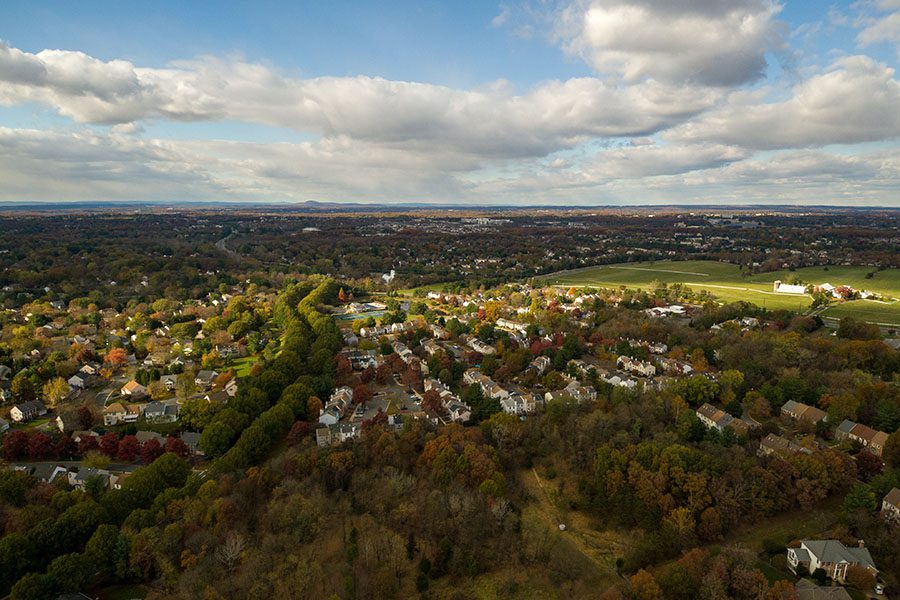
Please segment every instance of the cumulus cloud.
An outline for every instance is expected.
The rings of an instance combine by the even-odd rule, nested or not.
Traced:
[[[873,17],[861,17],[861,23],[863,27],[856,38],[859,44],[864,47],[881,42],[900,44],[900,0],[881,0],[874,3],[874,8],[883,14]]]
[[[514,95],[502,81],[482,89],[462,90],[422,83],[394,81],[373,77],[323,77],[311,79],[289,79],[262,65],[223,61],[211,58],[180,63],[164,69],[137,68],[124,61],[103,62],[79,52],[48,51],[32,54],[0,45],[0,103],[37,102],[47,104],[79,123],[123,124],[145,119],[202,120],[230,119],[289,128],[329,137],[345,135],[357,140],[429,150],[437,146],[491,158],[540,156],[594,136],[643,135],[664,129],[713,105],[718,95],[710,90],[650,81],[629,87],[591,77],[547,82],[523,95]]]
[[[568,53],[580,56],[599,72],[620,74],[627,81],[638,81],[648,77],[663,81],[696,83],[717,86],[733,86],[762,78],[766,67],[766,52],[785,50],[784,29],[776,18],[781,6],[769,0],[593,0],[577,2],[563,10],[558,35]]]
[[[733,94],[725,105],[664,134],[669,139],[695,142],[704,140],[756,149],[777,149],[824,146],[831,144],[848,144],[891,139],[900,135],[900,83],[894,77],[894,69],[865,56],[852,56],[838,60],[825,72],[814,76],[795,86],[789,99],[779,102],[765,102],[756,94]]]

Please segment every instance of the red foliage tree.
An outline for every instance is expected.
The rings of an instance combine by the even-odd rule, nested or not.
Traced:
[[[368,366],[360,373],[359,378],[362,383],[367,384],[373,380],[375,376],[375,370],[372,366]]]
[[[69,435],[63,435],[57,442],[54,450],[54,454],[61,459],[66,458],[74,458],[79,452],[79,447]]]
[[[27,455],[29,443],[28,435],[22,431],[13,431],[3,436],[3,453],[5,460],[12,461],[20,460]]]
[[[440,395],[437,391],[432,389],[426,392],[423,397],[422,406],[425,409],[439,414],[442,410],[442,403]]]
[[[340,288],[338,295],[338,299],[340,303],[345,303],[347,300],[347,296],[343,288]]]
[[[177,437],[173,436],[169,436],[166,441],[164,448],[165,452],[171,452],[183,458],[187,458],[191,454],[191,450],[184,441]]]
[[[48,435],[42,432],[35,432],[29,437],[28,444],[28,456],[33,459],[40,460],[51,456],[54,450],[54,443],[52,438]]]
[[[99,448],[98,437],[94,436],[86,435],[81,438],[78,444],[78,449],[80,454],[84,455]]]
[[[140,452],[142,462],[146,465],[150,464],[164,453],[162,445],[155,439],[151,439],[142,444]]]
[[[100,451],[107,456],[111,458],[115,457],[118,449],[119,441],[118,437],[115,432],[108,432],[101,437],[99,444]]]
[[[354,387],[352,395],[354,404],[362,404],[367,402],[371,400],[373,396],[372,392],[368,385],[361,384]]]
[[[130,435],[126,435],[119,441],[116,456],[118,460],[122,461],[131,462],[136,459],[141,449],[141,445],[135,436]]]
[[[386,385],[391,375],[391,370],[389,366],[386,362],[382,362],[377,368],[375,372],[375,382],[380,385]]]

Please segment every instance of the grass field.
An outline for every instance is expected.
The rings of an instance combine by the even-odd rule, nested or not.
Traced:
[[[255,363],[258,361],[258,357],[254,356],[248,356],[235,360],[232,364],[232,366],[235,370],[236,377],[241,378],[249,376],[250,371]]]
[[[878,324],[895,326],[900,327],[900,300],[888,303],[866,300],[857,300],[829,306],[819,315],[825,318],[833,318],[838,319],[848,316]]]
[[[655,261],[590,267],[544,276],[541,280],[548,284],[566,286],[626,287],[640,289],[649,289],[656,283],[683,284],[695,291],[707,291],[723,302],[748,301],[769,309],[803,310],[811,304],[811,298],[803,295],[777,294],[771,290],[774,280],[786,280],[792,274],[807,283],[830,283],[836,286],[846,284],[858,289],[866,289],[889,297],[900,297],[900,270],[895,269],[876,272],[870,280],[865,275],[873,269],[866,267],[853,267],[839,266],[802,268],[793,272],[780,271],[743,277],[739,266],[715,261]],[[826,312],[826,316],[842,317],[847,316],[884,323],[900,323],[900,303],[884,304],[859,301],[831,307]]]

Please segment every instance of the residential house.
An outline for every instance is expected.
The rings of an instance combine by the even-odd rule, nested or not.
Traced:
[[[472,349],[479,353],[483,355],[492,355],[496,353],[496,349],[492,346],[476,338],[472,338],[468,344]]]
[[[886,442],[888,438],[888,434],[873,429],[869,427],[849,420],[844,420],[835,431],[835,437],[839,440],[849,440],[853,442],[857,442],[877,456],[881,456]]]
[[[0,418],[0,434],[4,433],[5,432],[10,429],[10,425],[9,422],[4,419]]]
[[[95,363],[90,363],[80,366],[79,372],[85,376],[97,376],[100,372],[100,366]]]
[[[165,402],[153,401],[146,404],[144,411],[145,418],[148,422],[155,423],[170,423],[175,422],[178,418],[179,408],[177,402]]]
[[[98,478],[102,483],[103,488],[108,488],[110,473],[106,470],[89,467],[81,467],[76,471],[72,472],[68,472],[68,480],[69,484],[77,489],[83,490],[88,482],[92,479]]]
[[[646,377],[653,377],[656,373],[656,367],[651,363],[631,358],[623,355],[618,357],[617,362],[617,367],[627,372]]]
[[[213,370],[200,370],[195,377],[195,383],[200,389],[205,390],[211,388],[215,379],[219,374]]]
[[[361,430],[359,423],[336,423],[317,427],[316,432],[317,445],[321,447],[327,447],[339,444],[360,436]]]
[[[233,378],[226,383],[224,390],[228,396],[233,397],[237,395],[238,389],[238,384],[236,378]]]
[[[471,418],[471,408],[467,405],[459,401],[451,401],[445,406],[452,421],[463,423],[469,421]]]
[[[734,417],[720,409],[719,409],[708,403],[705,403],[696,410],[696,414],[700,421],[709,429],[715,429],[721,432],[734,420]]]
[[[845,588],[838,586],[818,586],[807,579],[801,579],[795,585],[796,596],[797,600],[853,600]]]
[[[167,375],[163,375],[160,377],[160,381],[170,393],[176,389],[177,379],[178,376],[174,374],[169,374]]]
[[[78,375],[72,375],[67,381],[70,387],[74,389],[83,390],[85,387],[85,382],[84,378]]]
[[[219,391],[208,392],[204,397],[205,400],[210,403],[222,404],[226,404],[230,400],[232,396],[228,394],[226,390],[217,390]]]
[[[784,455],[800,453],[811,454],[811,450],[803,447],[781,436],[771,433],[760,441],[759,449],[757,453],[760,457],[774,455],[772,454],[784,456]]]
[[[895,487],[885,496],[882,502],[882,509],[881,514],[888,522],[900,524],[900,488]]]
[[[74,432],[81,426],[80,419],[75,411],[70,410],[59,414],[56,419],[57,426],[61,433],[65,434]]]
[[[156,432],[144,430],[136,432],[135,437],[142,445],[151,440],[155,440],[162,446],[166,443],[166,438],[160,434]]]
[[[47,410],[42,402],[34,400],[15,405],[10,411],[10,415],[13,420],[18,423],[26,422],[46,414]]]
[[[809,574],[820,568],[824,570],[831,579],[841,582],[845,581],[850,566],[859,566],[868,570],[874,575],[877,571],[870,553],[860,541],[860,547],[848,547],[837,540],[801,540],[799,548],[787,548],[787,560],[789,568],[796,573],[800,566],[804,567]]]
[[[147,397],[147,389],[135,380],[131,380],[124,385],[120,390],[122,395],[127,397],[138,398]]]
[[[810,406],[806,404],[790,400],[781,407],[781,413],[790,417],[795,420],[806,422],[816,425],[820,422],[827,421],[827,413],[819,408]]]
[[[534,358],[531,362],[527,370],[533,370],[538,375],[543,375],[549,368],[551,364],[551,360],[549,357],[541,355]]]
[[[195,455],[204,455],[203,451],[199,447],[199,441],[202,433],[185,431],[180,434],[180,438],[191,451]]]
[[[126,410],[123,404],[116,402],[104,408],[103,413],[104,426],[113,426],[125,421]]]

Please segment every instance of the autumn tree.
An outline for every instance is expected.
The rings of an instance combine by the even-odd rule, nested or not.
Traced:
[[[121,461],[130,462],[134,461],[141,449],[141,445],[135,436],[130,435],[126,435],[119,441],[116,454],[116,458]]]
[[[65,380],[60,377],[54,377],[46,382],[42,389],[44,401],[49,408],[53,408],[70,394],[70,386]]]
[[[663,600],[664,598],[661,588],[652,574],[642,569],[630,578],[632,596],[636,600]]]
[[[113,369],[116,370],[121,368],[127,364],[128,360],[128,355],[124,348],[117,348],[110,349],[105,358],[105,362]]]

